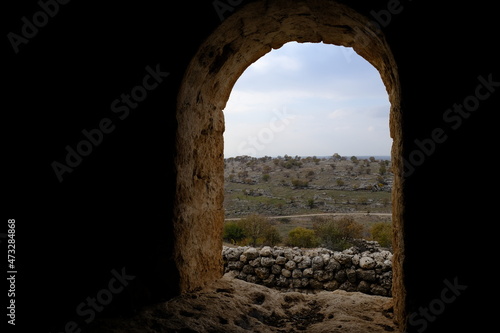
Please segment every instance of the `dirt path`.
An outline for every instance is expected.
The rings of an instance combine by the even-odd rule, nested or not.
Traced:
[[[308,217],[321,216],[343,216],[347,215],[358,216],[392,216],[392,214],[390,213],[377,213],[355,212],[347,212],[345,213],[327,213],[305,214],[300,215],[278,216],[269,216],[267,217],[271,219],[290,218]],[[228,218],[224,220],[227,221],[235,221],[243,219],[244,218]]]

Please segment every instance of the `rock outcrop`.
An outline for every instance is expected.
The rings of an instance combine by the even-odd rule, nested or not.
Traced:
[[[167,302],[151,306],[130,318],[116,318],[96,321],[89,333],[110,333],[189,332],[225,332],[232,333],[259,332],[263,333],[302,332],[327,333],[337,332],[348,333],[371,332],[380,333],[398,331],[393,321],[393,299],[387,297],[366,295],[358,292],[350,293],[340,290],[331,292],[323,291],[313,294],[294,292],[285,293],[262,286],[232,278],[229,272],[221,279],[196,292],[177,297]]]

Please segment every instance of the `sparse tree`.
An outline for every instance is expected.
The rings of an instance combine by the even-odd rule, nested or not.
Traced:
[[[323,246],[332,250],[343,250],[353,245],[351,241],[358,238],[361,238],[363,233],[363,226],[359,223],[355,221],[352,217],[346,216],[337,220],[332,218],[315,218],[314,223],[314,229],[318,238],[320,239]]]
[[[282,238],[276,227],[272,226],[273,225],[268,225],[263,234],[263,244],[265,245],[274,246],[282,242]]]
[[[257,214],[252,214],[241,220],[241,224],[245,234],[250,240],[250,245],[254,246],[257,245],[257,240],[264,236],[269,227],[270,223],[268,218]]]

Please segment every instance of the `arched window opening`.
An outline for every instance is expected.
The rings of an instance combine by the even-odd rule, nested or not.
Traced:
[[[403,325],[406,319],[406,292],[403,271],[404,257],[403,211],[403,139],[401,122],[402,116],[399,77],[395,60],[382,32],[367,18],[346,6],[332,1],[320,0],[296,6],[290,2],[277,2],[257,1],[247,4],[225,20],[207,39],[195,55],[188,68],[179,91],[176,116],[178,127],[176,141],[176,193],[174,205],[174,259],[179,275],[179,287],[181,292],[192,291],[220,278],[223,273],[223,262],[221,256],[224,219],[224,110],[235,82],[250,65],[269,52],[293,41],[330,44],[352,48],[377,69],[386,88],[390,103],[390,135],[393,140],[391,159],[394,180],[391,200],[393,229],[393,292],[395,321]]]
[[[324,248],[335,251],[372,246],[372,251],[382,252],[381,267],[392,249],[391,194],[393,178],[390,159],[392,142],[389,131],[389,118],[390,104],[386,89],[378,71],[350,48],[320,43],[299,43],[291,42],[267,54],[246,69],[234,86],[224,111],[225,123],[224,146],[225,221],[223,237],[225,246],[279,246],[273,257],[280,256],[283,248],[300,247],[304,252],[311,248]],[[304,264],[294,270],[294,275],[302,278],[301,283],[293,279],[285,264],[262,268],[259,272],[243,266],[249,262],[229,263],[225,255],[226,271],[245,280],[273,287],[292,288],[297,285],[305,290],[317,288],[339,289],[391,296],[390,266],[384,266],[385,279],[376,276],[382,286],[360,279],[354,282],[345,282],[342,278],[328,279],[328,283],[302,277],[311,273],[311,264]],[[363,241],[377,241],[381,247],[371,243]]]

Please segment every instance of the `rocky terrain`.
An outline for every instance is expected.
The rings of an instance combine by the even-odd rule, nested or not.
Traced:
[[[182,295],[167,302],[150,307],[130,318],[116,318],[96,321],[90,332],[95,333],[148,333],[152,332],[215,333],[241,333],[245,332],[266,333],[270,332],[289,333],[299,332],[326,333],[392,332],[396,330],[393,319],[392,299],[387,297],[371,296],[356,292],[351,293],[340,290],[331,292],[323,291],[313,294],[293,292],[282,292],[259,285],[243,281],[226,274],[223,278],[196,292]]]
[[[376,212],[381,213],[391,213],[391,205],[392,175],[390,161],[372,158],[362,159],[334,156],[326,158],[308,157],[293,157],[285,155],[284,157],[267,157],[257,158],[246,156],[235,157],[225,159],[225,199],[224,203],[226,218],[235,218],[254,213],[270,216],[293,215],[316,213]]]

